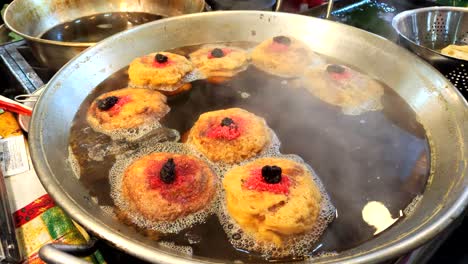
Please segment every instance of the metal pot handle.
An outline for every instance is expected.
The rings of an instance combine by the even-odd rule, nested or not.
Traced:
[[[90,264],[90,262],[78,257],[83,257],[91,255],[97,250],[98,239],[94,238],[91,238],[86,245],[73,245],[54,243],[50,243],[41,247],[39,251],[39,258],[48,264]]]
[[[327,11],[325,19],[326,17],[326,19],[330,19],[331,13],[333,9],[333,4],[334,0],[329,0],[327,6]]]
[[[36,102],[40,96],[40,94],[22,94],[14,97],[14,100],[17,102],[23,103],[28,102]],[[43,88],[42,87],[38,89],[38,90]]]

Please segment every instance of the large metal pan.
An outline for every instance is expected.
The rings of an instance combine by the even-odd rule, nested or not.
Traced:
[[[92,201],[87,191],[76,178],[65,158],[68,154],[68,142],[71,123],[81,103],[95,87],[113,73],[125,66],[134,58],[154,51],[204,43],[235,41],[248,41],[259,42],[274,35],[288,34],[307,42],[314,50],[328,56],[339,58],[345,63],[355,65],[394,89],[417,113],[431,140],[431,168],[433,173],[423,197],[413,214],[405,218],[395,226],[371,240],[353,249],[342,252],[335,256],[328,256],[318,259],[318,263],[371,263],[385,260],[406,252],[426,242],[442,231],[462,213],[468,202],[467,156],[468,150],[468,111],[467,103],[453,86],[435,69],[408,51],[387,40],[358,29],[329,21],[291,14],[253,11],[234,11],[197,14],[177,17],[144,25],[116,35],[92,47],[70,62],[55,75],[37,103],[32,119],[29,137],[33,162],[42,183],[58,204],[76,220],[95,234],[128,253],[148,261],[162,263],[193,263],[201,261],[205,263],[223,262],[216,259],[201,259],[166,250],[105,213]]]
[[[201,12],[204,10],[205,2],[202,0],[173,0],[169,1],[151,0],[130,1],[114,0],[72,0],[68,1],[56,0],[41,0],[37,1],[25,0],[14,0],[7,8],[4,15],[5,25],[11,30],[26,39],[38,61],[45,66],[57,70],[72,58],[85,49],[95,44],[92,42],[66,42],[41,39],[40,36],[53,27],[62,23],[74,20],[78,18],[102,13],[119,12],[142,12],[166,16],[173,16]]]

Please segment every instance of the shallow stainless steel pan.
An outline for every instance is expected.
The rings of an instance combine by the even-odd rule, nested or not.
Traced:
[[[166,250],[103,212],[91,199],[86,190],[76,178],[65,158],[68,154],[68,140],[71,123],[82,101],[99,83],[137,57],[150,52],[203,43],[237,41],[251,41],[258,42],[275,35],[288,34],[307,42],[314,50],[325,55],[338,58],[344,62],[358,67],[393,88],[417,113],[431,140],[431,167],[433,174],[421,202],[414,212],[395,226],[377,237],[353,249],[342,252],[337,255],[318,259],[318,263],[365,263],[382,261],[401,254],[421,245],[443,230],[461,214],[468,202],[467,158],[468,146],[468,111],[467,103],[450,83],[432,67],[406,50],[382,38],[357,29],[329,21],[285,13],[234,11],[230,12],[215,12],[178,17],[152,23],[118,34],[92,47],[70,62],[52,79],[36,105],[30,129],[30,143],[33,162],[43,184],[56,201],[76,220],[95,234],[130,254],[152,262],[167,263],[222,262],[215,259],[201,259]]]

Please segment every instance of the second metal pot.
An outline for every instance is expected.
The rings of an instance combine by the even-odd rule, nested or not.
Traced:
[[[52,0],[42,0],[38,1],[22,0],[15,0],[8,7],[5,12],[4,17],[5,24],[9,29],[25,38],[32,49],[34,55],[40,63],[49,68],[58,69],[75,56],[85,49],[95,44],[92,42],[66,42],[41,39],[40,36],[53,27],[60,24],[82,17],[101,13],[122,12],[141,12],[166,16],[175,16],[185,14],[195,13],[203,11],[205,3],[203,0],[173,0],[169,1],[149,0],[134,1],[108,0],[72,0],[68,1]]]

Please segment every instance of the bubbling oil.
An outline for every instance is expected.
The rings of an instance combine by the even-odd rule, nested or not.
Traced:
[[[116,200],[112,196],[118,185],[114,173],[109,176],[109,171],[122,160],[153,151],[170,150],[161,146],[178,145],[171,151],[180,151],[179,137],[188,131],[202,113],[234,107],[242,108],[264,118],[276,137],[277,142],[260,155],[273,155],[294,159],[300,157],[300,161],[310,166],[319,178],[337,211],[322,210],[323,223],[328,223],[333,214],[334,218],[321,236],[314,233],[303,240],[300,236],[292,243],[296,248],[289,248],[297,255],[281,258],[282,262],[333,254],[355,247],[375,237],[376,228],[363,221],[362,212],[366,204],[377,201],[387,208],[392,218],[399,219],[411,213],[422,196],[429,176],[430,160],[429,144],[423,127],[411,107],[390,88],[382,84],[385,91],[378,111],[372,110],[344,114],[342,109],[323,102],[293,80],[270,75],[251,67],[222,83],[211,83],[206,80],[195,80],[191,82],[193,89],[167,98],[171,110],[159,123],[168,130],[159,138],[151,133],[133,142],[112,139],[108,136],[92,131],[86,121],[86,111],[92,101],[101,94],[128,86],[127,67],[117,72],[100,84],[82,104],[75,117],[70,133],[70,148],[80,175],[80,180],[101,207],[108,211],[116,206]],[[193,255],[227,261],[260,262],[268,258],[274,260],[284,255],[273,249],[257,249],[249,235],[231,237],[240,230],[223,210],[223,191],[221,190],[209,212],[189,223],[173,228],[172,233],[159,237],[160,241],[182,248],[191,247]],[[184,152],[198,157],[207,162],[221,178],[228,166],[212,163],[185,144]],[[200,46],[178,48],[171,51],[185,56]],[[252,43],[234,44],[246,48],[253,47]],[[329,63],[340,63],[336,59],[323,57]],[[140,223],[141,227],[155,227],[152,223]],[[311,243],[315,236],[319,237],[315,243]],[[264,251],[260,255],[254,251]]]
[[[179,246],[172,242],[160,241],[162,242],[159,242],[160,245],[174,251],[182,253],[188,255],[193,255],[193,249],[189,246]]]
[[[116,161],[109,174],[111,189],[111,195],[118,210],[125,212],[125,218],[140,228],[154,230],[160,233],[178,233],[199,223],[203,223],[210,214],[217,214],[231,244],[237,248],[261,253],[264,258],[272,258],[285,257],[291,255],[298,256],[305,255],[311,248],[311,244],[318,240],[329,223],[334,219],[335,209],[322,183],[310,166],[305,163],[301,158],[295,155],[283,155],[279,152],[280,142],[277,136],[270,129],[271,141],[260,154],[239,164],[216,163],[212,162],[192,145],[173,142],[160,143],[154,140],[146,142],[146,146],[141,148],[136,152],[117,156]],[[243,232],[242,228],[228,214],[225,202],[225,194],[220,185],[225,174],[235,166],[241,166],[259,158],[273,157],[291,160],[306,166],[321,194],[322,200],[320,206],[321,210],[312,229],[304,234],[287,237],[284,242],[284,246],[280,248],[272,244],[257,244],[253,236]],[[217,194],[211,203],[200,211],[170,222],[160,221],[150,221],[136,211],[132,211],[127,201],[122,196],[122,183],[126,168],[142,157],[154,153],[163,153],[161,152],[189,155],[197,157],[209,165],[213,172],[217,174],[219,180],[217,184]]]
[[[127,129],[118,129],[110,131],[110,132],[103,128],[98,125],[95,128],[96,132],[98,132],[109,135],[113,141],[125,140],[128,141],[134,141],[141,140],[141,138],[145,137],[149,134],[159,129],[163,128],[159,122],[158,123],[159,119],[151,118],[147,118],[143,124],[135,128]]]

